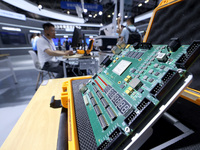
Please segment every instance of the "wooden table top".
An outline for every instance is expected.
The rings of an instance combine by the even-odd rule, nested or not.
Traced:
[[[61,111],[61,108],[57,108],[55,109],[50,107],[51,96],[55,96],[55,100],[60,99],[60,98],[62,91],[62,83],[68,80],[70,78],[64,78],[60,79],[50,79],[46,85],[41,85],[35,94],[25,110],[16,124],[7,138],[3,144],[1,148],[1,150],[56,150],[57,146],[57,140],[59,128],[59,123]]]
[[[76,55],[63,56],[64,59],[77,58],[94,58],[99,56],[92,56],[94,55],[89,56],[85,56],[82,54],[74,54]]]
[[[11,54],[0,54],[0,58],[1,57],[9,56]]]

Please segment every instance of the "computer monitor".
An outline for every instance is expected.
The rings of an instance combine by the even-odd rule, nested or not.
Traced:
[[[24,33],[8,32],[0,32],[0,38],[3,45],[16,45],[27,44],[27,41]]]
[[[52,39],[56,47],[57,45],[58,47],[58,40],[60,39],[56,38],[54,38]]]
[[[72,39],[72,43],[71,47],[74,48],[79,47],[80,43],[81,45],[81,40],[82,36],[81,33],[81,29],[79,29],[75,27],[74,30]]]

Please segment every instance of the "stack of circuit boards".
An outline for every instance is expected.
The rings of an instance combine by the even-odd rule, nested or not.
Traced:
[[[81,91],[87,112],[96,142],[98,150],[117,148],[126,138],[133,134],[136,129],[142,124],[144,120],[150,116],[151,111],[155,109],[162,100],[172,91],[174,87],[179,81],[184,79],[187,70],[192,63],[200,54],[200,41],[195,41],[190,45],[180,45],[180,43],[176,41],[172,41],[169,45],[152,45],[149,43],[144,43],[132,45],[119,44],[112,50],[114,54],[112,57],[106,57],[101,64],[102,68],[85,84],[84,89]]]

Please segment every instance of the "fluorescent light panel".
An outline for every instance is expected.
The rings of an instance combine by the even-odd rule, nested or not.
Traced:
[[[30,33],[41,33],[41,31],[35,30],[29,30]]]
[[[3,30],[16,31],[21,32],[21,29],[19,28],[7,27],[2,27]]]

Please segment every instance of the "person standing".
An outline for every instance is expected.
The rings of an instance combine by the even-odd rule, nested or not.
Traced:
[[[55,28],[53,24],[49,23],[44,23],[46,24],[43,24],[44,33],[37,41],[38,57],[42,70],[44,70],[57,73],[56,79],[57,78],[59,78],[64,77],[64,73],[63,68],[57,57],[58,56],[62,56],[69,55],[73,54],[73,51],[62,51],[56,50],[56,48],[52,39],[53,38],[55,38]]]
[[[139,31],[134,25],[134,17],[129,17],[131,18],[128,18],[126,22],[127,24],[128,25],[124,28],[123,29],[121,33],[121,37],[120,40],[123,41],[128,44],[133,44],[137,42],[139,43],[142,42],[142,37]],[[130,36],[131,34],[131,38]]]
[[[70,42],[69,44],[68,38],[66,38],[65,43],[65,49],[68,50],[69,50]]]

